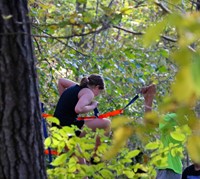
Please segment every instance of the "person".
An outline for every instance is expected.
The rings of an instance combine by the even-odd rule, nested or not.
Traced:
[[[70,126],[74,125],[77,126],[79,130],[75,131],[76,136],[83,137],[85,134],[85,132],[82,132],[83,127],[86,126],[92,129],[92,131],[96,131],[97,128],[105,130],[105,135],[109,135],[111,122],[106,118],[100,119],[96,117],[89,120],[78,120],[78,115],[81,114],[87,113],[93,110],[98,107],[98,102],[93,99],[100,94],[105,88],[104,79],[100,75],[96,74],[92,74],[87,77],[83,77],[80,82],[80,84],[68,79],[60,78],[58,81],[58,90],[60,97],[57,104],[55,109],[54,116],[59,120],[60,124],[59,126],[54,124],[52,125],[57,127]],[[100,137],[96,136],[96,142],[94,150],[94,154],[91,158],[89,162],[92,164],[97,164],[94,160],[95,154],[99,145],[101,144]],[[83,158],[79,158],[79,164],[86,164],[86,160]]]
[[[54,113],[54,117],[58,118],[60,122],[60,126],[67,126],[76,125],[80,130],[85,125],[90,128],[94,131],[98,128],[106,130],[106,134],[108,134],[110,130],[110,120],[105,118],[104,119],[94,118],[90,120],[77,120],[78,115],[89,112],[93,110],[98,107],[98,102],[93,99],[100,94],[105,88],[104,80],[99,74],[93,74],[89,76],[82,78],[80,84],[68,79],[61,78],[58,82],[58,89],[60,97],[58,102]],[[155,85],[151,85],[142,88],[140,92],[143,94],[145,101],[145,112],[151,111],[152,101],[153,103],[153,97],[155,94]],[[82,136],[80,131],[76,131],[76,136]]]
[[[200,179],[200,164],[194,163],[193,164],[185,168],[182,174],[182,179]]]
[[[103,78],[99,75],[95,74],[92,74],[92,75],[82,78],[80,84],[75,83],[75,82],[68,79],[61,78],[58,82],[58,89],[60,97],[60,98],[56,106],[55,112],[54,113],[54,117],[58,118],[60,122],[60,126],[69,126],[74,125],[78,127],[80,130],[85,125],[90,128],[94,131],[98,128],[103,129],[108,133],[109,133],[110,127],[110,120],[108,119],[104,119],[94,118],[90,120],[77,120],[79,114],[87,113],[93,110],[98,107],[98,102],[93,99],[100,94],[105,88],[104,82]],[[76,131],[76,135],[78,136],[82,136],[85,134],[81,134],[81,131]]]
[[[157,174],[156,179],[169,179],[167,178],[174,179],[181,179],[182,169],[182,164],[181,157],[177,155],[176,156],[172,156],[171,152],[169,151],[167,155],[167,166],[163,167],[158,167],[158,170]],[[178,141],[172,138],[170,134],[174,129],[174,128],[177,124],[176,123],[176,114],[174,113],[169,113],[164,115],[163,121],[160,122],[159,127],[161,133],[161,137],[160,139],[164,146],[165,147],[169,147],[170,143],[175,144],[181,145],[181,142]]]

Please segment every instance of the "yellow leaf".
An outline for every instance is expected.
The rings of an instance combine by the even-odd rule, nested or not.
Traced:
[[[128,15],[132,13],[134,8],[131,6],[127,7],[125,7],[120,10],[121,14],[123,14]]]
[[[193,135],[188,138],[187,146],[188,152],[192,161],[198,163],[200,163],[200,135]]]
[[[172,54],[173,61],[174,59],[176,63],[181,66],[185,66],[189,64],[190,63],[191,63],[192,56],[191,52],[187,49],[185,48],[181,48],[181,49]]]
[[[60,124],[59,120],[55,117],[48,117],[46,118],[48,122],[54,123],[58,125]]]
[[[120,141],[120,143],[125,141],[130,135],[132,132],[131,128],[129,127],[121,127],[119,128],[114,132],[113,139],[115,143],[119,143]]]
[[[154,128],[158,126],[159,121],[159,117],[158,113],[157,113],[153,111],[152,112],[146,113],[144,117],[145,126],[146,125],[149,127]]]
[[[46,10],[50,8],[51,6],[48,4],[39,3],[38,5],[44,10]]]
[[[153,150],[158,148],[159,146],[159,142],[155,141],[157,142],[152,142],[148,143],[145,147],[145,149],[149,150]]]
[[[113,139],[113,143],[111,147],[108,152],[104,155],[103,159],[106,160],[108,160],[115,156],[119,151],[125,144],[127,140],[131,135],[133,133],[133,129],[130,127],[126,127],[124,126],[119,128],[114,132]]]
[[[45,147],[49,147],[51,144],[51,138],[49,137],[45,139],[44,143]]]
[[[76,22],[75,18],[70,18],[69,21],[72,25],[73,24]]]
[[[62,154],[55,159],[51,164],[54,166],[58,166],[66,162],[67,157],[68,157],[67,153],[63,154]]]
[[[200,97],[200,54],[194,54],[193,61],[191,66],[191,70],[192,78],[194,84],[195,90]]]
[[[112,119],[111,127],[113,128],[117,128],[125,124],[126,123],[131,121],[130,118],[123,116],[118,116],[120,117],[116,117]]]
[[[138,155],[141,151],[139,150],[134,150],[130,152],[124,157],[127,158],[132,158]]]
[[[147,46],[148,46],[160,38],[160,35],[164,28],[165,28],[167,20],[166,22],[165,18],[164,20],[149,28],[147,30],[143,38],[144,45]]]
[[[171,132],[170,134],[172,138],[178,141],[184,141],[186,137],[185,136],[184,134],[179,131],[173,131],[175,132]]]
[[[188,65],[189,66],[182,67],[178,73],[176,77],[176,80],[174,84],[172,84],[172,88],[173,94],[176,100],[181,103],[190,105],[194,103],[195,101],[195,95],[194,86],[190,70],[190,66]]]

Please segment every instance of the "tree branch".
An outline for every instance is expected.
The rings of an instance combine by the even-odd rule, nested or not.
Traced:
[[[167,36],[161,35],[160,37],[171,42],[177,42],[177,39],[173,39],[173,38]]]
[[[134,35],[142,35],[145,33],[141,32],[137,32],[126,29],[125,28],[114,25],[112,27],[117,29],[122,30],[128,33],[130,33]]]
[[[165,13],[171,14],[172,13],[167,7],[163,5],[163,3],[156,1],[155,0],[155,4],[161,8]]]

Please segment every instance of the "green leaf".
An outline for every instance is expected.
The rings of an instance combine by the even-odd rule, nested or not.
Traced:
[[[44,143],[45,147],[49,147],[51,144],[51,138],[49,137],[45,139]]]
[[[180,131],[173,131],[175,132],[171,132],[170,134],[172,138],[178,141],[184,141],[186,137],[185,136],[184,134],[179,132]]]
[[[59,120],[55,117],[48,117],[46,118],[48,122],[54,123],[58,125],[60,124]]]
[[[149,150],[153,150],[158,148],[159,147],[159,143],[156,141],[157,142],[152,142],[148,143],[145,147],[145,149]]]
[[[78,3],[86,4],[87,2],[87,0],[77,0]]]
[[[130,152],[126,155],[126,158],[133,158],[139,154],[140,152],[140,150],[134,150]]]
[[[136,175],[135,174],[133,171],[129,170],[124,170],[123,173],[124,174],[129,178],[133,179],[132,178]]]
[[[68,156],[67,154],[62,154],[56,158],[51,164],[54,166],[58,166],[65,163]]]
[[[60,137],[62,136],[57,133],[53,133],[52,136],[54,138],[58,140],[62,140],[64,138]]]
[[[112,24],[116,25],[119,24],[122,18],[122,14],[115,14],[113,19],[113,16],[111,22],[112,20]]]
[[[110,170],[106,169],[102,169],[99,173],[103,176],[105,177],[106,176],[108,178],[113,178],[114,176],[114,175]]]

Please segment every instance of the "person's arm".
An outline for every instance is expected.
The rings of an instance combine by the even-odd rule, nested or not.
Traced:
[[[60,78],[58,81],[58,91],[60,96],[61,96],[65,89],[70,87],[71,86],[78,84],[73,81],[68,79]]]
[[[152,85],[150,85],[141,89],[141,93],[143,94],[145,102],[144,100],[145,113],[146,112],[150,112],[152,109],[153,100],[156,93],[156,87],[153,83]]]
[[[75,112],[79,114],[82,113],[86,113],[96,108],[98,104],[98,102],[97,101],[93,101],[94,95],[90,89],[86,88],[84,90],[83,88],[80,92],[78,97],[79,97],[78,103],[76,104],[75,108]]]

